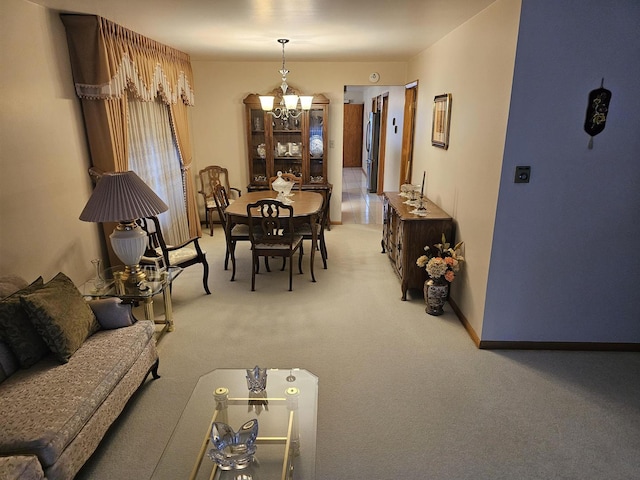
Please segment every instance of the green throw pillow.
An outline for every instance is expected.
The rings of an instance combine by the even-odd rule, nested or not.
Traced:
[[[34,292],[42,287],[44,283],[41,276],[31,284],[0,301],[0,337],[8,346],[17,358],[21,367],[27,368],[33,365],[49,352],[49,348],[31,322],[21,303],[20,297]]]
[[[30,294],[21,296],[21,302],[29,316],[31,322],[59,361],[65,363],[90,335],[99,329],[99,325],[91,309],[71,280],[62,273],[58,273],[54,278],[38,290]]]
[[[0,298],[5,298],[11,295],[17,291],[24,288],[28,286],[27,282],[23,278],[13,275],[0,277]]]

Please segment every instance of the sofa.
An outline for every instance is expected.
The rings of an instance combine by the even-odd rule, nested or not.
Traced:
[[[19,479],[72,479],[95,450],[109,428],[150,373],[157,379],[158,358],[153,321],[135,320],[130,305],[122,304],[118,298],[87,301],[66,275],[60,273],[46,283],[40,278],[30,284],[18,277],[0,277],[0,478],[4,480]]]

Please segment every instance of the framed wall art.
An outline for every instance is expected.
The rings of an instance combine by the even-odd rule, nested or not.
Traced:
[[[432,137],[431,141],[432,145],[440,148],[447,149],[449,145],[449,137],[451,110],[452,94],[442,94],[434,97],[432,131]]]

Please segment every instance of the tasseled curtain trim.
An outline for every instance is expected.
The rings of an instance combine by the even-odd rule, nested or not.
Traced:
[[[152,74],[152,80],[150,84],[156,87],[151,89],[139,73],[136,64],[130,60],[128,55],[124,54],[118,67],[116,75],[111,78],[110,82],[99,85],[94,85],[75,83],[75,87],[78,97],[88,99],[100,99],[121,98],[127,91],[131,91],[137,99],[144,101],[152,101],[158,96],[166,104],[177,102],[179,91],[181,100],[187,105],[194,106],[194,93],[184,72],[179,72],[177,82],[172,86],[160,64],[156,64]]]

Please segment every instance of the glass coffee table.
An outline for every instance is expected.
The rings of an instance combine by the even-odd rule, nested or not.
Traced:
[[[227,479],[260,480],[313,480],[315,476],[316,430],[318,378],[304,369],[267,369],[267,388],[261,393],[251,393],[247,387],[246,369],[217,369],[200,378],[152,475],[152,480],[201,479],[223,480]],[[246,468],[239,470],[221,470],[207,454],[213,447],[210,438],[212,422],[225,422],[236,432],[246,422],[256,418],[258,425],[257,447],[253,462]]]

